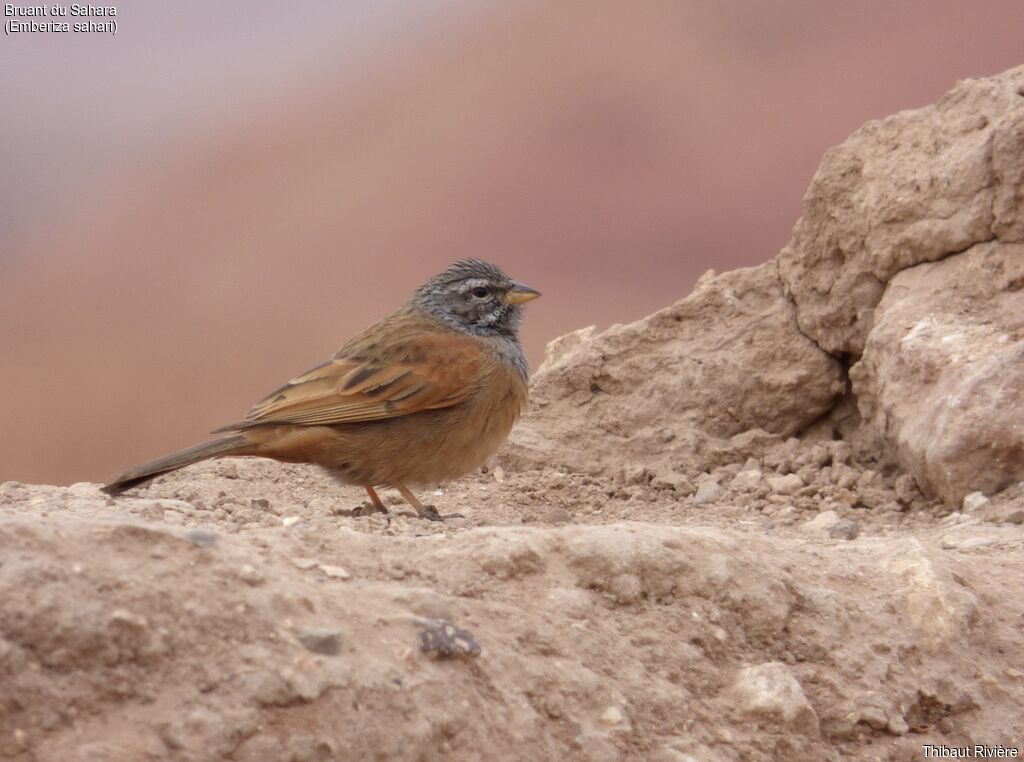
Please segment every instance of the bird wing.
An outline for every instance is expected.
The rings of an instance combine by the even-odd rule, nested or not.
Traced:
[[[241,430],[273,424],[328,425],[380,420],[454,406],[466,400],[475,392],[482,349],[471,337],[448,331],[420,333],[403,339],[366,333],[338,352],[333,359],[293,379],[253,406],[243,420],[217,431]]]

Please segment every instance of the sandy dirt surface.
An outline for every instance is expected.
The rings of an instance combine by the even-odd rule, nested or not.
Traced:
[[[442,511],[464,514],[444,523],[424,522],[396,503],[388,516],[346,516],[363,501],[359,489],[338,487],[315,469],[242,458],[197,465],[114,501],[85,483],[67,489],[6,483],[0,490],[0,596],[5,609],[0,629],[0,754],[18,760],[180,760],[480,759],[920,759],[922,744],[1020,746],[1024,698],[1024,597],[1024,493],[1016,487],[968,513],[896,494],[895,480],[844,462],[848,447],[790,441],[773,448],[776,458],[729,463],[706,476],[722,490],[714,500],[697,506],[688,485],[642,472],[597,478],[550,469],[510,472],[499,466],[427,497]],[[818,509],[838,489],[855,499],[832,514]]]

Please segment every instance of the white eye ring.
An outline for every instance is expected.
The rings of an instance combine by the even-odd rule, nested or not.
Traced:
[[[470,290],[471,295],[476,298],[481,299],[485,298],[489,294],[489,290],[485,287],[481,286],[477,286]]]

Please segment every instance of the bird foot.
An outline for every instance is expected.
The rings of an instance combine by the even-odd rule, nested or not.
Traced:
[[[339,515],[353,517],[367,517],[376,514],[388,514],[387,509],[376,505],[367,499],[354,508],[347,510],[337,510],[335,514]]]
[[[422,511],[419,511],[417,515],[421,518],[432,521],[442,521],[455,518],[464,518],[463,514],[457,513],[443,514],[439,514],[435,507],[430,505],[424,505]]]

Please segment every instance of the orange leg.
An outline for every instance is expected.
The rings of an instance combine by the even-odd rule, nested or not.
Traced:
[[[430,513],[429,509],[420,502],[413,494],[410,490],[403,485],[395,485],[404,498],[416,511],[421,518]]]
[[[379,512],[387,514],[388,511],[372,486],[366,486],[365,488],[374,506]]]
[[[420,518],[437,521],[447,518],[462,518],[461,514],[454,514],[440,515],[434,507],[430,506],[424,506],[413,494],[408,488],[403,485],[395,485],[404,498],[416,511]]]

